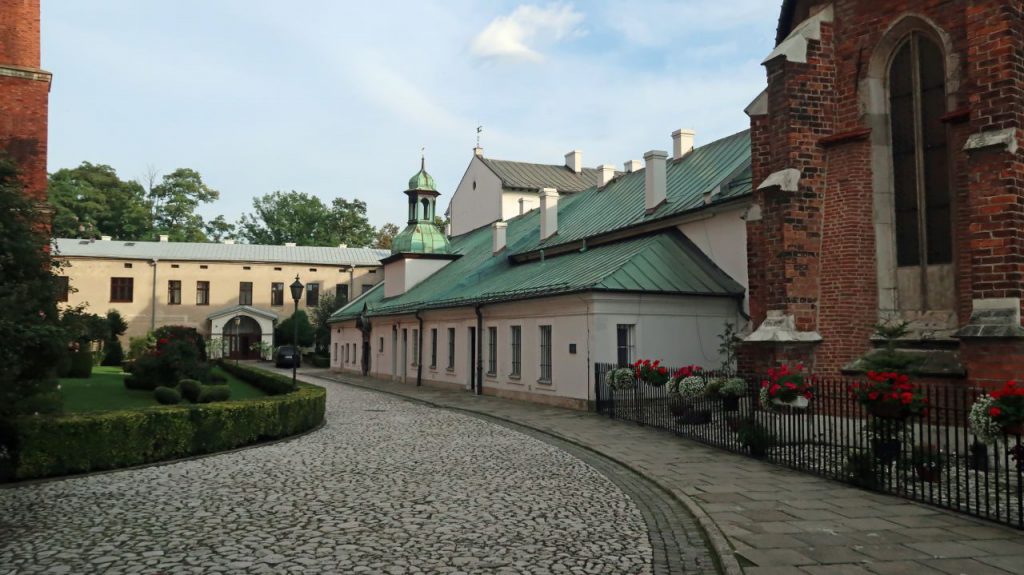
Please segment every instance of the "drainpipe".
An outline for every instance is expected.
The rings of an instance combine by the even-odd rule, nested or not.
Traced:
[[[150,331],[155,331],[155,323],[157,299],[157,289],[156,285],[157,279],[157,266],[158,260],[157,258],[153,258],[150,263],[153,269],[152,282],[151,307],[151,324]]]
[[[417,365],[417,373],[416,386],[421,386],[422,378],[423,352],[422,344],[423,338],[423,319],[421,315],[421,310],[416,310],[415,315],[419,323],[419,326],[416,345],[418,350],[417,355],[418,360]]]
[[[476,349],[477,353],[476,366],[476,387],[474,391],[475,395],[482,395],[482,379],[483,375],[482,364],[482,340],[483,318],[481,310],[483,305],[478,304],[474,307],[477,318],[477,325],[476,334],[477,338]]]

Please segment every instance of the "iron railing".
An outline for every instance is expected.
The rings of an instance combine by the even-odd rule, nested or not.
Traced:
[[[857,381],[839,378],[815,378],[814,397],[805,409],[786,407],[766,411],[758,404],[761,377],[744,377],[748,390],[736,403],[708,397],[686,402],[677,394],[669,394],[667,386],[652,386],[638,380],[632,389],[611,390],[605,376],[616,364],[595,364],[595,395],[597,411],[610,417],[668,430],[685,438],[808,473],[976,516],[1024,530],[1024,447],[1020,436],[1004,435],[993,444],[977,442],[968,425],[968,411],[981,390],[964,386],[919,385],[930,405],[927,415],[898,419],[872,417],[850,394],[850,386]],[[722,374],[704,373],[706,379]]]

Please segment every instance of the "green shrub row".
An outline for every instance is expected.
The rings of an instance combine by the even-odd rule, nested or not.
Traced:
[[[294,389],[291,378],[284,376],[245,366],[237,365],[235,363],[226,361],[220,361],[218,365],[222,369],[227,372],[260,389],[269,395],[278,395],[288,393]]]
[[[300,383],[299,389],[291,393],[249,400],[195,405],[165,406],[136,410],[44,416],[25,416],[14,420],[14,426],[0,429],[0,459],[0,479],[15,480],[63,475],[118,468],[226,450],[266,440],[282,438],[309,430],[321,423],[324,416],[326,394],[324,388]]]

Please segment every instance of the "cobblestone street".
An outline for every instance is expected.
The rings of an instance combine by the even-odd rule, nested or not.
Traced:
[[[61,480],[0,490],[0,573],[201,573],[224,572],[295,573],[657,573],[644,513],[619,485],[567,451],[517,431],[476,418],[347,387],[329,385],[327,426],[296,440],[167,465]]]

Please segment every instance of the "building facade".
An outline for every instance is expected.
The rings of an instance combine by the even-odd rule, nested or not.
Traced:
[[[307,310],[317,305],[321,297],[331,294],[348,300],[368,291],[381,281],[380,260],[388,251],[367,248],[278,246],[174,242],[131,242],[108,240],[56,239],[53,247],[55,255],[66,264],[62,269],[66,288],[62,300],[66,306],[84,305],[87,311],[101,315],[110,309],[119,310],[129,324],[125,338],[143,335],[157,327],[165,325],[182,325],[196,328],[207,337],[223,339],[226,353],[233,357],[255,357],[254,343],[273,345],[273,329],[277,322],[291,316],[295,306],[288,287],[298,276],[305,287],[297,308]]]
[[[40,48],[40,0],[5,0],[0,13],[0,148],[17,163],[25,193],[41,206],[45,205],[47,184],[48,98],[52,74],[41,69]]]
[[[788,0],[783,5],[776,49],[764,60],[769,86],[747,109],[751,120],[755,218],[747,218],[751,309],[755,329],[744,352],[752,368],[797,359],[811,363],[818,372],[856,371],[866,357],[876,352],[875,324],[906,321],[909,331],[898,343],[903,352],[916,357],[921,374],[941,379],[986,384],[1019,377],[1024,358],[1021,301],[1024,281],[1024,165],[1019,148],[1024,110],[1024,4],[1002,0],[904,0],[899,2]]]
[[[385,282],[331,316],[331,363],[333,370],[361,373],[411,384],[442,386],[582,409],[594,400],[595,363],[626,363],[646,357],[674,365],[720,366],[719,338],[727,326],[745,323],[746,246],[744,217],[750,205],[749,134],[743,132],[695,149],[683,148],[670,159],[667,152],[654,150],[645,155],[645,165],[564,197],[556,188],[533,190],[536,208],[506,220],[497,218],[466,233],[447,238],[431,223],[430,213],[439,196],[433,181],[423,170],[409,181],[409,221],[384,264]],[[469,195],[453,199],[451,208],[474,200]]]

